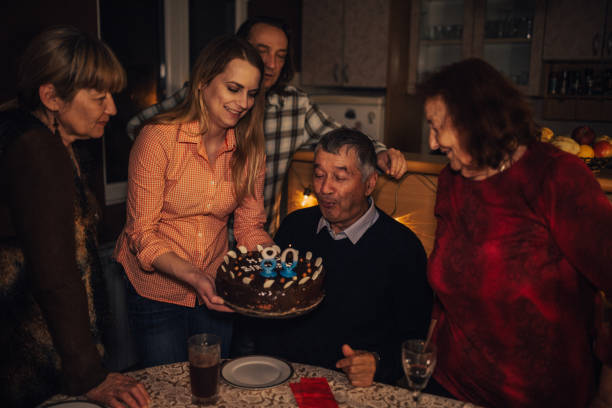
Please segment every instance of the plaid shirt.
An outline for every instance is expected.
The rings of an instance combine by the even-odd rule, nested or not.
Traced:
[[[267,215],[268,223],[275,225],[275,219],[279,212],[275,210],[274,204],[281,191],[282,183],[292,156],[298,149],[313,149],[320,138],[328,132],[341,126],[317,107],[310,99],[306,93],[292,86],[286,86],[282,93],[271,93],[267,94],[264,124],[264,129],[266,144],[267,162],[264,192],[264,205]],[[127,125],[127,133],[133,139],[142,123],[159,113],[166,111],[178,105],[187,95],[189,87],[185,86],[167,99],[142,111],[130,120]],[[386,149],[382,143],[374,141],[377,153]]]
[[[146,126],[136,141],[130,155],[127,218],[125,227],[119,237],[114,256],[123,266],[130,281],[139,294],[150,299],[186,306],[194,306],[197,293],[186,285],[161,273],[155,272],[151,263],[163,253],[173,252],[213,278],[228,248],[227,240],[218,238],[227,235],[227,222],[231,213],[235,216],[234,231],[239,244],[253,250],[259,244],[270,242],[271,238],[263,229],[265,218],[263,195],[264,170],[262,166],[256,181],[255,197],[248,195],[240,202],[236,201],[231,178],[231,159],[236,147],[233,128],[227,131],[225,146],[220,149],[212,167],[208,159],[199,130],[199,123],[195,121],[190,123]]]

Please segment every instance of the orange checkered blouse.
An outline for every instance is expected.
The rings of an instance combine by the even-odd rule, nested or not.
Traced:
[[[199,130],[199,123],[195,121],[184,124],[159,124],[146,126],[135,141],[130,154],[128,177],[127,221],[115,247],[115,258],[122,264],[131,283],[140,295],[154,300],[192,307],[196,304],[196,292],[186,284],[154,270],[152,262],[162,254],[172,252],[196,266],[214,278],[228,246],[227,220],[230,214],[234,213],[234,232],[237,242],[251,250],[259,244],[273,241],[263,228],[266,219],[263,204],[263,188],[265,172],[264,164],[256,180],[255,197],[247,194],[241,203],[237,203],[231,179],[231,158],[236,147],[234,129],[227,130],[225,148],[218,152],[213,168],[209,163]]]

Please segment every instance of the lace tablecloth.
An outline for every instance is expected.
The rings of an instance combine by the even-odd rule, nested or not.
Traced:
[[[343,373],[319,367],[295,363],[291,363],[294,369],[294,373],[289,382],[295,382],[304,377],[326,377],[340,408],[412,407],[410,392],[405,389],[378,383],[366,388],[352,387]],[[189,372],[188,362],[153,367],[127,373],[144,384],[152,399],[151,408],[160,407],[198,407],[191,403]],[[234,387],[221,381],[220,388],[220,397],[216,407],[231,408],[271,407],[280,408],[293,408],[297,406],[288,383],[264,390],[248,390]],[[473,405],[424,393],[418,408],[451,408],[468,407],[475,408]],[[78,399],[61,395],[57,395],[45,403],[51,403],[74,399]]]

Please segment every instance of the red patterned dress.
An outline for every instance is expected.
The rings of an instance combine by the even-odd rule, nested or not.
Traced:
[[[594,302],[599,289],[612,293],[612,206],[591,172],[580,160],[547,144],[536,143],[509,169],[482,181],[469,180],[447,167],[440,173],[435,213],[438,221],[435,246],[429,261],[428,276],[436,297],[433,317],[439,319],[434,336],[438,349],[438,363],[434,378],[458,398],[489,407],[586,407],[596,391],[597,359],[592,347],[595,339]]]

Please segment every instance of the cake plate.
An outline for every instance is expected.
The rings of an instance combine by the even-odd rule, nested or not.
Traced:
[[[283,312],[275,312],[259,310],[248,309],[243,307],[232,304],[231,302],[225,301],[225,304],[231,308],[236,312],[243,315],[253,317],[269,319],[284,319],[291,318],[303,315],[309,312],[315,308],[320,304],[323,299],[325,295],[323,293],[314,303],[305,307],[299,308],[295,308],[291,310]]]

